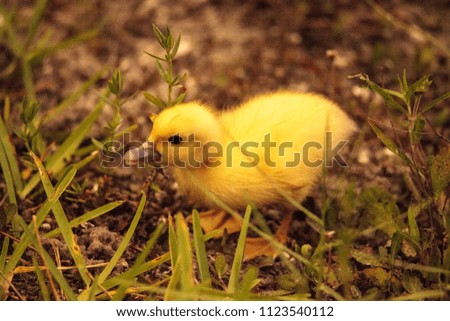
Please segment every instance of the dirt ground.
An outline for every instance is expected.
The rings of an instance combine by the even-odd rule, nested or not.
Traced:
[[[162,28],[169,26],[175,35],[182,33],[181,44],[175,66],[177,72],[187,72],[187,100],[200,100],[218,108],[233,106],[259,93],[282,89],[322,93],[338,103],[359,125],[361,143],[346,174],[358,184],[370,183],[385,187],[396,197],[399,205],[406,209],[408,200],[396,160],[388,153],[367,126],[368,117],[384,121],[383,101],[362,87],[358,79],[349,79],[349,75],[364,73],[388,88],[397,88],[396,78],[405,68],[411,81],[425,74],[432,74],[433,86],[424,99],[428,101],[449,90],[450,65],[449,56],[431,43],[427,35],[431,35],[448,49],[450,44],[450,7],[448,1],[381,1],[380,5],[396,19],[394,24],[387,21],[364,1],[351,0],[325,1],[297,1],[267,0],[233,1],[182,0],[76,1],[53,0],[49,2],[39,33],[50,31],[56,41],[101,25],[98,35],[91,40],[62,51],[42,61],[34,73],[37,95],[44,109],[55,105],[75,90],[88,78],[105,66],[109,72],[118,67],[122,71],[125,97],[137,94],[122,107],[123,127],[137,123],[138,129],[132,133],[131,140],[143,141],[152,128],[147,114],[156,109],[148,104],[140,92],[145,90],[163,96],[167,90],[156,70],[154,61],[145,52],[160,54],[161,50],[152,33],[152,23]],[[148,185],[151,175],[147,170],[117,168],[104,174],[93,164],[78,175],[79,181],[85,181],[86,187],[81,195],[63,195],[62,202],[69,220],[113,200],[126,200],[124,204],[108,214],[74,229],[89,264],[106,262],[112,257],[136,209],[142,188]],[[119,273],[132,263],[158,222],[167,218],[168,213],[190,212],[193,206],[179,194],[174,181],[160,175],[156,177],[162,192],[148,192],[149,201],[131,246],[126,252],[122,266],[117,267],[115,273]],[[48,138],[66,134],[93,108],[107,82],[109,74],[65,112],[45,128]],[[284,273],[279,262],[262,258],[250,262],[260,267],[262,281],[258,288],[260,292],[278,289],[278,277]],[[301,213],[296,213],[289,235],[289,244],[317,244],[318,236]],[[19,292],[29,300],[39,299],[39,285],[32,273],[15,276],[14,283]],[[9,94],[13,103],[22,100],[24,89],[12,80],[7,80],[0,87]],[[230,246],[224,247],[219,239],[208,242],[208,254],[212,257],[218,252],[224,253],[231,263],[233,250]],[[19,209],[24,218],[29,221],[41,199],[34,195]],[[303,205],[315,213],[320,214],[320,194],[316,190]],[[278,208],[263,209],[271,227],[275,228],[281,219]],[[170,273],[169,265],[163,266],[145,276],[150,280],[157,280]],[[161,237],[152,256],[167,252],[167,237]],[[63,262],[71,259],[63,242],[45,245],[58,247]],[[20,1],[22,14],[25,18],[31,14],[33,1]],[[100,122],[94,128],[91,136],[101,135],[105,124]],[[58,226],[52,218],[48,218],[43,226],[49,230]],[[329,179],[330,189],[341,170],[333,170]],[[442,123],[443,135],[448,137],[449,117]],[[112,117],[112,108],[105,108],[102,121]],[[81,282],[76,275],[69,275],[75,289]],[[445,102],[437,114],[449,106]],[[237,242],[232,235],[229,242]]]

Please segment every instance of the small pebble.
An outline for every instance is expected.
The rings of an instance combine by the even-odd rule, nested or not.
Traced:
[[[40,228],[41,228],[42,231],[47,232],[51,230],[51,225],[48,223],[43,223]]]

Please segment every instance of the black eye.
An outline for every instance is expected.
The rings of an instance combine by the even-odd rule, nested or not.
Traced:
[[[177,145],[175,144],[179,144],[181,143],[183,139],[178,135],[174,135],[170,137],[169,136],[168,141],[171,143]]]

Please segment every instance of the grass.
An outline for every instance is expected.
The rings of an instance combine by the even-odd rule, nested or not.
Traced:
[[[8,6],[0,5],[0,13],[3,18],[3,22],[0,32],[0,39],[1,43],[6,45],[9,50],[13,55],[13,58],[2,73],[2,77],[6,78],[12,76],[16,70],[20,70],[22,77],[22,82],[25,89],[26,95],[30,100],[35,101],[35,86],[32,73],[33,67],[45,58],[54,54],[59,51],[69,48],[76,44],[91,39],[98,33],[99,29],[93,29],[83,33],[74,36],[56,44],[50,44],[51,32],[38,38],[38,33],[39,27],[48,4],[48,0],[37,0],[29,22],[26,26],[20,26],[19,7],[18,3]],[[24,35],[22,35],[22,28],[26,30]]]
[[[104,203],[69,220],[61,197],[81,181],[80,171],[91,170],[106,142],[119,135],[121,106],[130,98],[122,98],[123,78],[117,69],[90,113],[48,153],[50,142],[44,139],[41,130],[42,126],[66,110],[75,101],[92,88],[105,72],[100,70],[60,103],[43,113],[37,100],[32,72],[37,61],[94,36],[96,29],[54,45],[33,47],[47,1],[37,1],[25,37],[19,37],[16,18],[17,8],[8,11],[0,5],[0,13],[6,19],[0,36],[14,54],[7,76],[20,68],[25,97],[21,104],[12,108],[10,98],[5,96],[0,123],[0,162],[6,195],[0,204],[0,299],[9,299],[13,293],[18,299],[28,299],[15,287],[15,278],[24,273],[35,273],[41,300],[121,300],[130,298],[169,300],[355,300],[387,299],[392,300],[448,300],[450,288],[450,250],[447,243],[450,227],[450,213],[448,198],[450,152],[448,140],[438,135],[428,115],[441,103],[450,97],[449,92],[423,105],[422,98],[431,85],[429,75],[409,84],[405,73],[399,80],[399,91],[384,88],[362,74],[357,76],[366,86],[385,100],[387,125],[376,119],[369,119],[369,125],[382,144],[396,156],[411,196],[406,208],[402,208],[388,190],[365,181],[361,190],[357,190],[350,178],[344,175],[337,182],[344,195],[335,194],[328,184],[326,171],[322,182],[323,198],[319,216],[286,195],[286,202],[293,204],[317,230],[317,242],[286,247],[267,234],[266,223],[254,225],[251,217],[259,214],[249,206],[243,215],[243,225],[230,261],[225,253],[209,254],[208,249],[213,237],[228,237],[216,233],[204,235],[200,225],[198,211],[192,210],[192,230],[180,212],[156,225],[131,265],[121,272],[116,272],[127,250],[132,246],[150,195],[144,187],[128,228],[111,259],[102,265],[90,265],[77,240],[74,229],[124,206],[128,201],[119,199]],[[156,38],[165,51],[164,57],[148,54],[156,59],[157,69],[167,87],[167,99],[148,93],[143,94],[149,102],[161,108],[167,108],[184,100],[186,93],[183,84],[187,75],[174,75],[174,60],[181,41],[180,36],[175,39],[169,29],[164,32],[153,26]],[[243,261],[244,245],[249,230],[269,240],[281,253],[276,263],[269,262],[282,272],[268,291],[263,287],[264,267]],[[114,113],[101,139],[91,138],[88,134],[108,103],[113,107]],[[71,264],[63,265],[56,251],[50,252],[44,243],[58,239],[67,246]],[[39,200],[38,209],[27,222],[22,214],[28,199]],[[424,141],[424,131],[427,125],[436,135],[439,148],[430,148]],[[41,228],[51,215],[58,227],[45,233]],[[168,244],[168,251],[154,256],[159,241]],[[20,121],[11,126],[10,112],[20,110]],[[167,270],[171,273],[161,274],[157,279],[145,278],[148,274]],[[74,270],[81,280],[75,286],[70,277]]]

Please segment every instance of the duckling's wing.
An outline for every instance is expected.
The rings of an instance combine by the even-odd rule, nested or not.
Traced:
[[[320,95],[309,93],[278,92],[271,94],[258,96],[236,108],[222,113],[220,119],[223,126],[234,140],[241,142],[250,141],[262,142],[265,136],[269,133],[274,140],[291,141],[295,143],[313,139],[319,142],[323,141],[324,131],[327,129],[335,133],[337,139],[349,136],[355,129],[355,124],[337,105]]]
[[[321,172],[322,164],[325,148],[330,147],[325,139],[331,139],[331,147],[335,146],[341,141],[346,139],[356,129],[353,121],[335,104],[322,96],[314,94],[304,94],[284,92],[260,96],[242,105],[234,110],[223,113],[221,117],[221,122],[233,141],[239,142],[241,147],[250,142],[255,147],[252,151],[258,155],[257,172],[264,179],[270,180],[273,189],[280,189],[295,195],[300,199],[307,195],[311,187]]]

